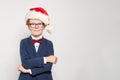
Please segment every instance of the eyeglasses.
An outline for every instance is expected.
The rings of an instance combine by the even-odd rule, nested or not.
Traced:
[[[35,28],[37,26],[39,28],[43,26],[43,23],[29,23],[29,25],[33,28]]]

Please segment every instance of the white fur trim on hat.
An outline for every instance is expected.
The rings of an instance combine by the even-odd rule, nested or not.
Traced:
[[[47,15],[40,13],[42,12],[29,11],[26,15],[25,20],[27,21],[29,19],[38,19],[42,21],[44,23],[46,24],[44,25],[48,25],[49,23],[49,17]]]
[[[50,25],[47,25],[46,27],[46,31],[51,34],[55,31],[54,26]]]

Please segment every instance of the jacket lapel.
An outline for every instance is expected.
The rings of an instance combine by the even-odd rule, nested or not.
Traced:
[[[44,43],[44,38],[42,38],[42,42],[39,46],[37,53],[37,54],[41,54],[40,53],[42,49],[42,47]]]
[[[39,46],[37,53],[37,55],[42,56],[46,53],[44,49],[45,49],[45,45],[44,36],[42,39],[42,42]]]
[[[27,39],[30,40],[28,42],[29,46],[28,46],[31,54],[32,53],[34,55],[36,55],[37,54],[35,49],[34,44],[32,44],[31,40],[32,40],[31,36]]]

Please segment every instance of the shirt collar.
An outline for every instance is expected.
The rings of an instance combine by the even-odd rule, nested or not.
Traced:
[[[38,37],[37,38],[32,35],[31,34],[32,39],[36,40],[41,39],[42,39],[42,35],[41,35]]]

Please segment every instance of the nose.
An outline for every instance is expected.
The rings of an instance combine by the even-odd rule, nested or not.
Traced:
[[[36,29],[39,28],[39,25],[36,24],[35,27]]]

